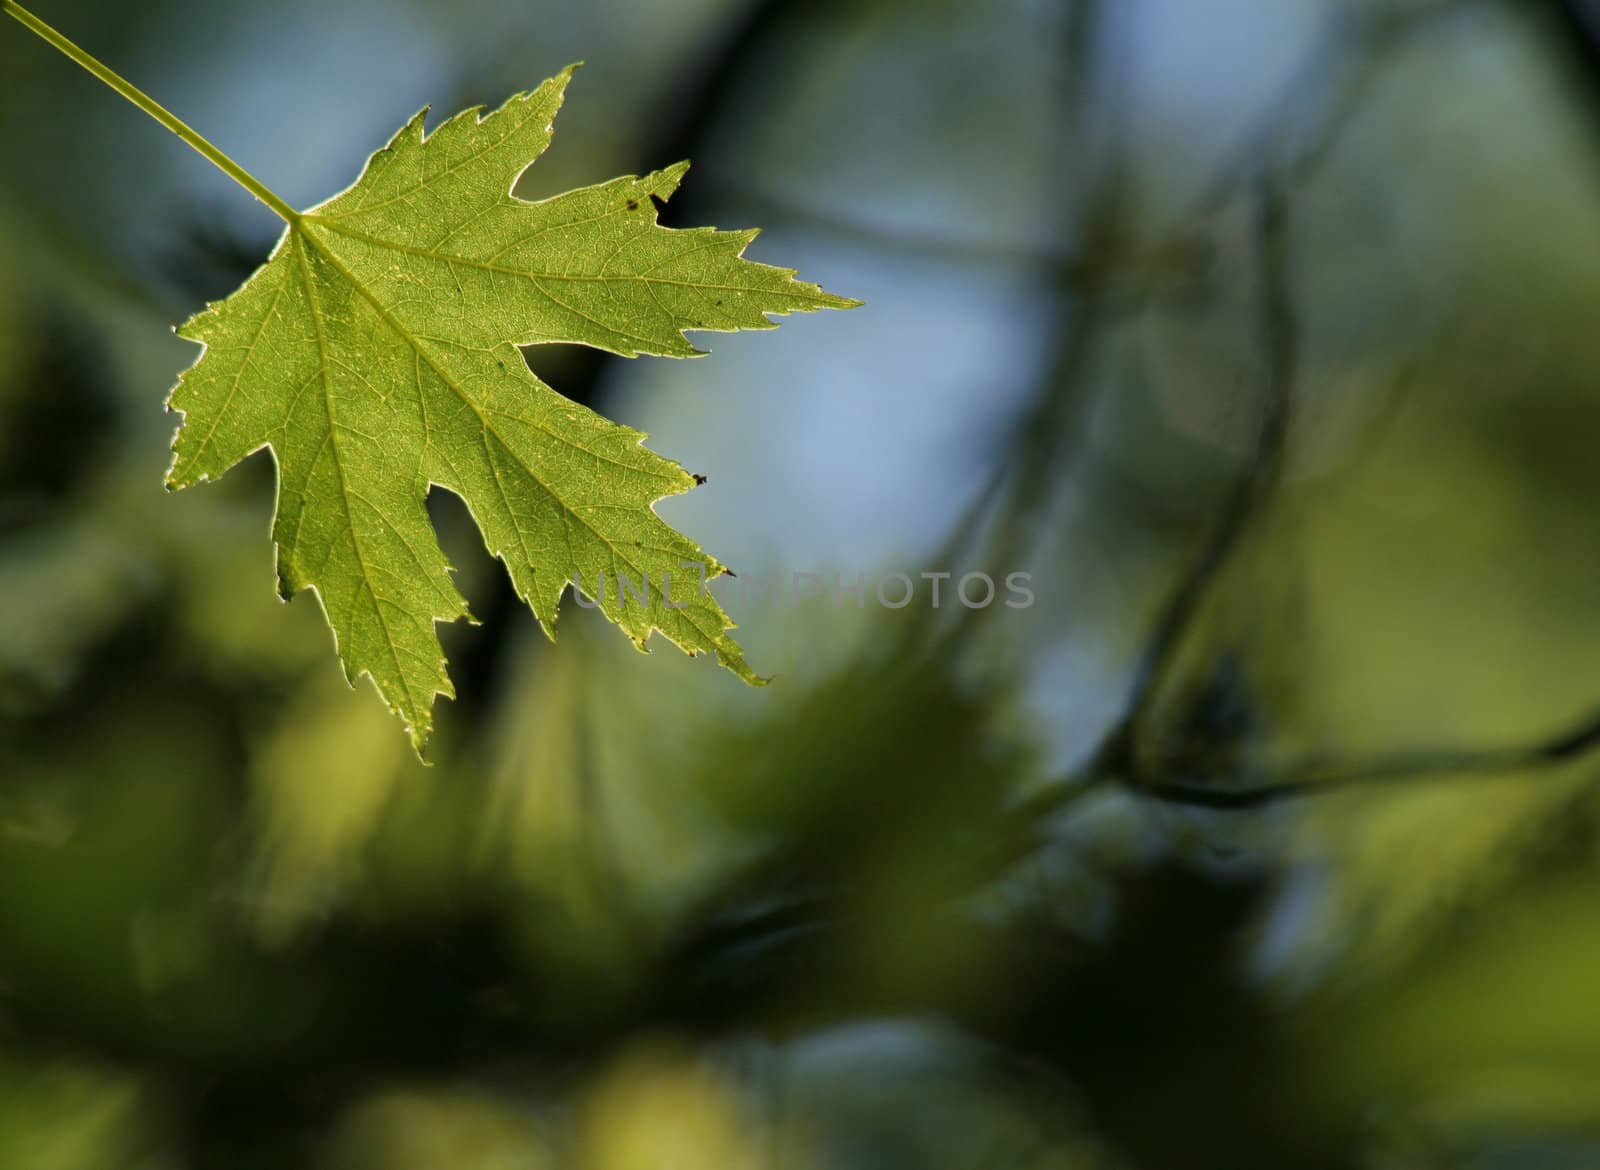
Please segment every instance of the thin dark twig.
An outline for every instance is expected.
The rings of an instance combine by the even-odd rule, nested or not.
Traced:
[[[1016,510],[993,551],[999,563],[1009,563],[1021,549],[1020,537],[1034,526],[1047,478],[1090,415],[1083,384],[1098,327],[1108,308],[1108,283],[1118,257],[1119,225],[1124,212],[1122,167],[1113,135],[1099,189],[1090,198],[1083,214],[1083,252],[1075,258],[1062,258],[1056,273],[1063,291],[1072,296],[1073,312],[1055,362],[1051,392],[1020,422],[1019,443],[1030,455],[1016,474],[1006,465],[997,468],[954,529],[944,551],[964,546],[1005,488]],[[1381,14],[1356,22],[1347,15],[1331,17],[1329,31],[1293,74],[1281,100],[1272,103],[1266,118],[1229,151],[1180,221],[1174,240],[1154,251],[1165,252],[1194,225],[1220,209],[1253,177],[1260,188],[1294,122],[1288,113],[1304,105],[1308,91],[1334,89],[1320,127],[1301,151],[1283,162],[1284,172],[1295,182],[1304,182],[1321,165],[1372,91],[1374,81],[1396,54],[1440,20],[1474,5],[1499,0],[1439,0],[1425,6]],[[1238,534],[1223,527],[1209,562],[1198,565],[1187,590],[1179,589],[1134,684],[1135,704],[1161,681],[1145,674],[1173,651],[1171,645],[1229,553]],[[1282,310],[1280,322],[1268,324],[1268,357],[1282,368],[1293,362],[1294,333],[1285,289],[1267,295]],[[1095,10],[1086,5],[1078,9],[1071,36],[1081,100],[1082,58],[1092,40]],[[1253,507],[1256,493],[1248,480],[1238,505]],[[1107,746],[1115,753],[1129,745],[1120,741]],[[1282,220],[1281,196],[1273,215]],[[1262,439],[1273,440],[1269,425]]]
[[[1274,156],[1310,95],[1349,85],[1349,33],[1347,18],[1332,13],[1326,21],[1326,31],[1318,37],[1304,59],[1293,68],[1277,99],[1265,108],[1262,117],[1244,131],[1222,155],[1208,179],[1176,219],[1181,229],[1211,217],[1233,200],[1245,184],[1275,162]],[[1319,138],[1336,132],[1328,122]],[[1345,72],[1344,82],[1338,81],[1339,73]]]
[[[1226,502],[1206,544],[1164,602],[1134,676],[1121,720],[1102,753],[1101,762],[1129,772],[1137,735],[1153,701],[1170,672],[1182,642],[1210,592],[1265,500],[1281,479],[1290,429],[1299,340],[1287,273],[1286,200],[1276,178],[1262,179],[1257,198],[1256,226],[1261,327],[1265,369],[1264,393],[1256,442],[1250,464]]]
[[[1312,764],[1291,775],[1241,788],[1227,789],[1169,784],[1144,787],[1143,794],[1164,802],[1224,810],[1261,808],[1302,798],[1338,792],[1373,783],[1470,776],[1490,777],[1520,770],[1542,769],[1562,765],[1600,747],[1600,712],[1596,710],[1571,727],[1531,743],[1489,750],[1444,749],[1401,753],[1386,758],[1354,764]],[[1582,58],[1591,79],[1600,75],[1600,10],[1586,0],[1562,0],[1549,6],[1563,21],[1563,30]],[[1458,4],[1440,3],[1421,10],[1420,19],[1385,30],[1391,44],[1412,32],[1436,14],[1466,6],[1463,0]]]
[[[1011,512],[990,553],[992,564],[1009,567],[1037,537],[1040,517],[1052,499],[1051,482],[1059,476],[1067,459],[1083,445],[1098,395],[1090,377],[1106,309],[1102,283],[1098,279],[1080,288],[1051,368],[1048,391],[1018,421],[1013,447],[1023,450],[1022,462],[1010,480],[1009,504]],[[1120,161],[1114,164],[1084,219],[1092,256],[1085,268],[1098,274],[1107,270],[1120,242],[1125,211],[1125,171]]]
[[[1089,176],[1079,196],[1072,201],[1069,237],[1084,240],[1078,260],[1062,256],[1051,278],[1070,306],[1040,395],[1016,421],[1004,450],[1021,456],[998,460],[935,554],[937,562],[946,566],[970,546],[986,539],[986,562],[1009,571],[1038,537],[1040,513],[1048,502],[1051,480],[1081,443],[1096,395],[1088,377],[1108,302],[1107,284],[1122,243],[1122,226],[1128,210],[1126,135],[1121,132],[1128,78],[1126,62],[1116,62],[1111,94],[1098,103],[1092,99],[1097,78],[1092,62],[1113,7],[1102,0],[1076,0],[1064,25],[1063,54],[1066,81],[1059,105],[1066,121],[1059,170]],[[939,614],[925,606],[926,619],[908,623],[899,642],[902,653],[915,645],[941,655],[958,655],[973,636],[980,611],[963,609],[958,618],[936,633],[927,627]],[[984,533],[984,522],[991,513],[1004,516],[995,533]],[[1093,124],[1094,112],[1108,121],[1102,128]]]
[[[1279,182],[1304,182],[1329,155],[1372,92],[1377,78],[1397,53],[1441,18],[1491,0],[1443,0],[1426,6],[1331,28],[1323,43],[1296,70],[1283,100],[1273,104],[1267,118],[1231,149],[1179,222],[1178,235],[1231,200],[1240,185],[1255,176],[1258,186],[1257,227],[1261,312],[1267,388],[1252,466],[1234,492],[1206,547],[1167,599],[1133,679],[1124,713],[1081,773],[1039,790],[1013,809],[1017,824],[1030,827],[1020,839],[1036,839],[1050,820],[1117,782],[1134,786],[1141,795],[1170,803],[1218,809],[1247,809],[1378,780],[1455,773],[1488,773],[1567,758],[1600,743],[1600,715],[1579,729],[1533,747],[1492,752],[1412,753],[1349,768],[1323,767],[1289,779],[1230,790],[1170,783],[1138,783],[1137,734],[1173,663],[1184,636],[1261,503],[1281,475],[1289,432],[1298,340],[1287,275],[1285,204]],[[1337,87],[1312,141],[1290,158],[1274,160],[1293,125],[1285,113],[1304,101],[1307,89]],[[1093,287],[1093,264],[1076,265]],[[1286,177],[1272,178],[1275,160]]]
[[[1140,787],[1139,794],[1165,803],[1219,810],[1250,810],[1373,784],[1475,776],[1488,778],[1522,770],[1552,768],[1572,761],[1600,746],[1600,712],[1594,712],[1572,727],[1531,743],[1483,750],[1445,749],[1400,753],[1390,757],[1353,764],[1310,764],[1301,771],[1245,787],[1228,789],[1186,784],[1157,784]]]
[[[1373,84],[1395,57],[1443,19],[1455,17],[1471,6],[1504,0],[1438,0],[1430,4],[1380,12],[1359,19],[1339,9],[1330,14],[1325,32],[1293,71],[1278,97],[1265,108],[1264,116],[1228,149],[1195,200],[1177,220],[1182,225],[1208,218],[1232,200],[1252,177],[1269,167],[1278,167],[1298,181],[1307,178],[1331,152],[1372,91]],[[1326,112],[1304,146],[1290,157],[1276,158],[1295,129],[1294,113],[1305,106],[1308,94],[1327,94]]]
[[[1132,209],[1126,127],[1133,76],[1125,30],[1106,48],[1106,31],[1118,18],[1111,3],[1083,1],[1075,7],[1065,28],[1064,58],[1069,64],[1069,83],[1062,97],[1071,116],[1070,151],[1060,161],[1059,169],[1092,175],[1076,209],[1072,237],[1081,241],[1078,261],[1057,271],[1058,288],[1073,298],[1045,391],[1018,423],[1012,448],[1024,452],[1009,486],[1010,514],[991,551],[994,564],[1009,565],[1036,539],[1039,518],[1047,503],[1050,484],[1064,461],[1081,446],[1096,396],[1088,379],[1104,316],[1110,275],[1125,249],[1126,226]],[[1106,77],[1107,91],[1094,102],[1096,75],[1089,62],[1096,51],[1113,58]],[[1099,108],[1100,118],[1091,118],[1089,111]]]
[[[1191,783],[1147,782],[1131,790],[1140,798],[1174,806],[1222,812],[1248,812],[1378,785],[1425,783],[1438,780],[1491,779],[1516,772],[1552,769],[1573,762],[1600,747],[1600,713],[1597,709],[1569,727],[1528,743],[1488,749],[1419,749],[1354,763],[1311,762],[1242,787],[1218,787]],[[1049,824],[1098,793],[1110,790],[1117,777],[1107,771],[1091,771],[1087,775],[1067,778],[1039,790],[1015,806],[1011,818],[1020,828],[1014,859],[1025,857],[1048,837]]]

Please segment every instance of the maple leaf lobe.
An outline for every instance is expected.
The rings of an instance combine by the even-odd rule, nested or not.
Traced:
[[[423,109],[371,157],[355,184],[290,223],[266,263],[230,297],[208,306],[177,329],[204,349],[171,392],[169,407],[182,414],[167,484],[176,489],[216,477],[264,446],[278,465],[278,500],[273,525],[281,597],[312,589],[324,610],[349,681],[368,675],[421,750],[429,735],[435,696],[454,696],[434,623],[471,618],[427,517],[425,498],[434,485],[459,495],[520,596],[553,638],[560,598],[570,582],[611,582],[599,606],[642,650],[655,630],[691,654],[708,651],[743,680],[760,684],[730,634],[734,623],[684,563],[703,563],[707,579],[725,568],[655,515],[654,503],[693,488],[697,479],[643,445],[644,436],[563,397],[529,372],[518,345],[580,343],[622,355],[699,356],[684,332],[774,328],[769,315],[857,305],[796,279],[794,272],[742,259],[756,232],[662,228],[656,204],[677,190],[687,163],[530,202],[511,195],[516,182],[548,146],[572,68],[488,114],[466,109],[425,135]],[[619,577],[649,584],[644,595],[615,587]]]

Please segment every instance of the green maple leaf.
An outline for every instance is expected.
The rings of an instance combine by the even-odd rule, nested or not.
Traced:
[[[696,356],[683,331],[773,328],[767,315],[855,306],[779,269],[741,259],[756,231],[672,230],[658,225],[655,202],[674,193],[687,163],[529,203],[509,194],[518,177],[547,146],[572,68],[487,115],[468,109],[423,137],[423,111],[406,124],[346,192],[293,219],[266,264],[229,298],[209,306],[177,330],[205,350],[174,388],[168,404],[183,415],[167,483],[175,489],[218,476],[256,449],[270,447],[279,468],[275,527],[280,595],[314,589],[330,624],[349,680],[368,674],[421,750],[430,732],[434,696],[453,694],[434,623],[470,617],[424,510],[430,484],[447,488],[465,500],[491,553],[504,561],[517,591],[552,637],[561,593],[576,579],[592,597],[604,573],[603,612],[642,648],[655,629],[689,653],[709,652],[745,681],[760,683],[728,632],[734,624],[702,583],[724,568],[654,514],[654,501],[689,490],[697,482],[680,466],[642,447],[643,433],[615,424],[556,393],[527,370],[518,345],[578,342],[622,355]]]

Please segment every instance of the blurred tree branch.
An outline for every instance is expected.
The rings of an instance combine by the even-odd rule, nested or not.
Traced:
[[[1294,386],[1297,372],[1299,339],[1287,274],[1286,220],[1288,212],[1285,192],[1272,176],[1261,179],[1254,211],[1261,340],[1265,385],[1253,457],[1224,507],[1205,546],[1186,574],[1175,585],[1160,613],[1135,674],[1125,708],[1127,713],[1108,739],[1104,764],[1136,775],[1137,741],[1153,701],[1170,674],[1181,643],[1209,593],[1263,503],[1275,489],[1282,476],[1290,430]]]
[[[1590,713],[1571,727],[1528,743],[1488,749],[1443,748],[1405,752],[1364,762],[1344,763],[1309,763],[1288,773],[1246,787],[1224,788],[1184,783],[1155,783],[1139,788],[1140,793],[1166,803],[1221,810],[1246,810],[1266,807],[1306,797],[1323,795],[1373,784],[1434,780],[1443,778],[1490,777],[1526,770],[1541,770],[1567,764],[1600,746],[1600,712]]]
[[[1242,184],[1255,182],[1257,278],[1266,387],[1253,456],[1198,557],[1169,593],[1140,657],[1123,711],[1081,773],[1041,789],[1014,808],[1026,839],[1038,840],[1041,825],[1111,784],[1163,803],[1213,810],[1249,810],[1375,783],[1493,775],[1562,765],[1600,745],[1600,711],[1572,726],[1519,745],[1488,749],[1420,749],[1357,762],[1313,761],[1239,788],[1172,780],[1149,772],[1138,747],[1154,701],[1168,679],[1182,642],[1260,507],[1281,479],[1289,431],[1298,337],[1289,284],[1286,250],[1287,188],[1305,182],[1326,159],[1395,55],[1442,20],[1495,0],[1442,0],[1356,20],[1336,9],[1328,30],[1263,120],[1225,158],[1171,235],[1175,247],[1197,224],[1233,199]],[[1557,0],[1554,4],[1600,96],[1600,10],[1586,0]],[[1317,131],[1297,153],[1278,159],[1308,94],[1333,89]],[[1075,280],[1093,280],[1095,263],[1068,268]]]

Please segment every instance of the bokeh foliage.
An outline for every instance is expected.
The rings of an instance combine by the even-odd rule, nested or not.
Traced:
[[[56,3],[46,13],[308,204],[342,184],[366,144],[418,105],[490,102],[585,56],[597,109],[573,107],[544,189],[695,157],[678,223],[767,223],[775,255],[872,308],[719,349],[687,374],[566,352],[536,358],[551,383],[648,432],[711,482],[670,510],[748,578],[906,569],[1032,571],[1038,602],[1027,610],[773,604],[722,594],[773,685],[758,694],[674,654],[640,657],[575,608],[553,647],[510,596],[457,505],[431,500],[434,523],[482,626],[441,632],[461,683],[423,768],[373,696],[346,688],[314,605],[273,600],[269,470],[257,459],[204,490],[166,495],[166,386],[190,355],[165,327],[258,264],[272,229],[149,128],[18,34],[0,35],[8,164],[0,172],[0,1167],[38,1168],[788,1167],[903,1168],[1590,1166],[1600,1145],[1593,736],[1600,549],[1594,534],[1600,299],[1600,109],[1586,4],[1512,0],[1187,0],[821,3],[204,5],[172,0],[138,7]],[[1260,422],[1275,400],[1287,411],[1279,445]]]

